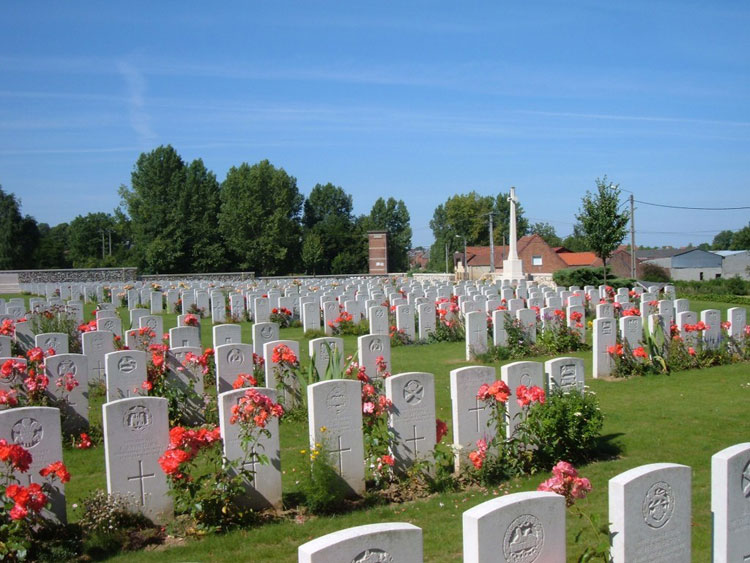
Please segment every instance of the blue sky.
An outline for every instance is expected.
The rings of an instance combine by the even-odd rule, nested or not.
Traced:
[[[201,157],[221,182],[231,166],[266,159],[295,176],[304,195],[317,183],[333,182],[354,196],[355,213],[367,213],[378,196],[403,198],[411,214],[414,246],[433,242],[429,222],[435,207],[453,194],[474,191],[493,195],[514,185],[530,220],[550,222],[563,237],[571,231],[582,195],[604,174],[644,202],[701,207],[750,207],[750,4],[744,0],[707,2],[376,2],[128,2],[6,2],[0,30],[0,185],[21,198],[24,212],[53,225],[93,211],[112,211],[119,203],[117,187],[126,184],[139,153],[171,143],[186,161]],[[750,219],[750,210],[691,212],[637,205],[637,244],[680,245],[710,241],[719,230],[742,228]]]

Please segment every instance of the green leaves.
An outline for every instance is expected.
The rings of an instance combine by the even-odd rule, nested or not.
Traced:
[[[608,259],[625,238],[627,227],[630,217],[628,211],[619,211],[620,201],[620,194],[619,185],[609,183],[606,176],[596,180],[597,191],[593,193],[587,192],[582,201],[582,206],[577,217],[588,246],[595,254],[603,260],[605,266]],[[606,269],[605,271],[605,284],[606,282]]]

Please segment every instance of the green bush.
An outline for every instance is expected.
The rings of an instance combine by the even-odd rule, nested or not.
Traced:
[[[604,267],[595,268],[583,267],[585,268],[565,269],[559,270],[553,273],[553,279],[556,284],[562,286],[576,286],[583,287],[586,285],[598,286],[604,283]],[[609,267],[607,269],[607,284],[615,289],[623,287],[633,287],[637,281],[629,278],[622,278],[610,277],[611,271]]]
[[[709,280],[697,281],[676,281],[674,285],[681,296],[700,296],[702,299],[706,296],[713,296],[710,300],[727,299],[733,299],[728,302],[735,302],[732,296],[744,296],[750,294],[750,281],[743,280],[737,276],[730,278],[718,278]]]
[[[670,282],[671,280],[668,270],[655,264],[645,263],[640,266],[641,272],[640,278],[644,281],[655,282]]]
[[[530,408],[526,419],[522,424],[521,433],[529,444],[534,446],[533,463],[537,469],[549,469],[558,461],[564,460],[575,465],[594,459],[597,445],[603,425],[603,418],[596,396],[591,392],[579,393],[556,390],[548,394],[545,404],[536,403]]]

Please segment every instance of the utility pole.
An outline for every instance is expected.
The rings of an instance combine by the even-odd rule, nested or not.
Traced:
[[[631,278],[636,280],[636,273],[637,275],[636,266],[637,262],[636,255],[635,236],[634,215],[634,196],[631,192],[630,199],[630,215],[631,237]]]
[[[109,256],[113,255],[112,254],[112,231],[110,230],[108,230],[109,244]]]
[[[449,253],[448,244],[446,241],[445,246],[445,274],[449,273]]]
[[[491,212],[487,215],[489,215],[489,236],[490,258],[490,273],[491,277],[494,274],[495,270],[494,242],[493,237],[493,213]]]
[[[104,229],[100,230],[102,246],[102,259],[106,258],[105,257],[105,244]]]

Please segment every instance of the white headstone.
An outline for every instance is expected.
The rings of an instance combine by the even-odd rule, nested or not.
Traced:
[[[63,429],[68,433],[76,433],[88,427],[89,408],[88,374],[89,376],[88,359],[84,354],[56,354],[45,359],[45,370],[49,379],[48,389],[58,401],[64,397],[67,400],[63,403],[59,402],[62,417]],[[72,375],[78,385],[69,389],[65,386],[71,383],[68,374]]]
[[[520,421],[522,410],[515,398],[516,390],[520,384],[530,388],[534,386],[544,389],[545,385],[544,367],[542,363],[530,361],[520,361],[507,364],[501,366],[501,378],[509,388],[512,394],[506,403],[506,407],[508,415],[508,423],[506,429],[508,439],[512,437]]]
[[[690,562],[691,555],[691,467],[668,463],[657,463],[637,467],[620,474],[609,480],[609,513],[612,563],[629,563],[637,561],[652,562]]]
[[[491,561],[514,563],[530,563],[534,562],[561,563],[566,562],[565,498],[555,493],[534,491],[510,494],[484,502],[463,513],[463,563],[483,563]]]
[[[389,326],[388,311],[386,307],[382,306],[374,306],[369,309],[369,316],[368,314],[370,329],[370,334],[389,335]]]
[[[51,463],[63,460],[60,413],[57,408],[35,406],[8,409],[0,412],[0,438],[11,444],[18,444],[25,448],[32,455],[32,461],[27,472],[23,473],[16,471],[14,476],[22,486],[27,486],[32,483],[43,484],[48,480],[40,476],[39,471]],[[64,487],[58,479],[50,496],[52,514],[61,522],[66,522],[66,509]]]
[[[283,384],[284,392],[279,398],[285,409],[290,409],[295,407],[302,401],[302,397],[299,397],[299,383],[294,375],[290,373],[277,373],[279,369],[279,364],[273,361],[273,351],[278,346],[286,346],[292,351],[299,361],[300,357],[299,342],[292,340],[277,340],[264,343],[265,371],[265,386],[274,389],[278,389],[279,384],[278,375],[284,375],[284,380]]]
[[[68,335],[60,332],[52,332],[48,333],[43,333],[35,335],[35,345],[44,349],[45,351],[51,348],[55,350],[56,353],[67,354],[69,350],[68,341]]]
[[[570,357],[561,357],[544,362],[545,370],[547,381],[547,387],[548,391],[561,390],[564,392],[576,392],[583,393],[585,382],[584,361],[582,358]]]
[[[419,460],[426,459],[431,455],[436,442],[435,391],[433,374],[418,372],[409,372],[391,376],[385,380],[386,397],[393,402],[388,414],[388,425],[394,436],[394,441],[390,447],[398,470],[403,471]]]
[[[313,540],[298,547],[298,563],[324,563],[341,562],[364,563],[368,562],[375,563],[380,562],[423,563],[422,529],[408,523],[385,523],[359,526],[338,531]]]
[[[168,400],[160,397],[135,397],[106,403],[102,406],[107,485],[108,492],[125,496],[131,500],[133,509],[139,511],[157,523],[167,522],[173,518],[173,501],[169,495],[166,475],[158,463],[159,457],[164,454],[169,444]]]
[[[279,340],[279,326],[277,323],[269,322],[256,323],[251,326],[252,328],[253,352],[257,355],[264,356],[264,345],[269,342]]]
[[[244,484],[246,496],[243,500],[249,507],[258,510],[274,507],[280,509],[282,498],[282,482],[279,435],[279,420],[274,417],[269,417],[265,428],[269,434],[261,434],[252,451],[245,453],[242,446],[240,423],[231,424],[232,409],[245,394],[246,389],[238,389],[220,394],[218,398],[219,417],[224,457],[230,461],[235,461],[239,464],[237,468],[230,468],[231,474],[236,474],[238,468],[252,472],[252,479]],[[276,390],[269,388],[260,387],[255,389],[275,402],[276,398]],[[258,456],[266,456],[268,464],[260,463]]]
[[[711,504],[713,527],[713,562],[717,562],[750,561],[750,443],[741,443],[720,451],[711,457]]]
[[[418,335],[420,340],[427,340],[431,334],[436,330],[436,311],[434,303],[424,303],[417,306],[418,316]]]
[[[456,468],[467,462],[468,453],[474,448],[478,439],[485,439],[488,444],[496,432],[493,422],[491,409],[483,402],[477,398],[477,393],[482,384],[490,384],[496,380],[496,372],[493,366],[470,366],[450,371],[450,389],[451,395],[453,444],[456,451]]]
[[[81,335],[83,354],[87,356],[88,360],[88,382],[104,382],[106,373],[105,358],[106,354],[114,351],[114,343],[113,341],[114,335],[111,331],[94,331],[86,332]]]
[[[146,368],[147,364],[147,356],[145,352],[138,350],[123,350],[106,354],[105,363],[107,390],[107,401],[113,401],[145,394],[142,387],[147,378]]]
[[[309,341],[309,354],[312,360],[315,364],[315,368],[320,378],[324,376],[329,365],[331,355],[337,349],[340,359],[340,367],[343,368],[345,363],[344,348],[344,339],[336,337],[323,337],[321,338],[313,339]]]
[[[386,371],[391,371],[391,361],[390,338],[386,335],[363,335],[358,338],[358,355],[360,365],[365,367],[367,375],[372,378],[377,377],[377,372],[376,361],[378,357],[382,357],[386,365]]]
[[[627,343],[631,350],[634,350],[642,345],[643,337],[643,327],[641,317],[633,315],[620,318],[619,323],[621,336],[623,343]]]
[[[608,352],[608,347],[616,345],[617,334],[616,327],[616,319],[604,317],[593,320],[593,377],[597,378],[610,375],[613,368],[613,362],[612,358]]]
[[[361,495],[365,489],[364,446],[363,441],[361,395],[361,381],[338,379],[315,383],[307,387],[310,444],[312,449],[317,444],[323,444],[328,452],[330,463],[353,494]]]
[[[242,331],[241,325],[237,324],[219,324],[214,326],[213,327],[213,346],[215,347],[219,345],[241,343]]]
[[[233,385],[238,375],[242,373],[252,375],[254,367],[252,346],[248,344],[243,344],[226,344],[217,346],[214,350],[215,355],[217,394],[223,393],[233,389]]]
[[[486,353],[488,349],[487,326],[487,316],[484,312],[478,311],[466,313],[465,323],[466,360],[470,361],[480,355]]]

